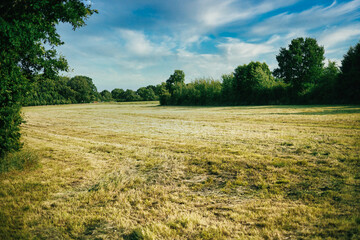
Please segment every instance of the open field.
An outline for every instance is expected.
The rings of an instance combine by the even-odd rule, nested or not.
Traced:
[[[0,238],[43,239],[307,239],[311,238],[360,239],[360,106],[260,106],[238,107],[163,107],[151,102],[132,104],[95,104],[29,107],[22,109],[27,122],[23,127],[25,150],[34,149],[40,157],[41,167],[20,172],[14,171],[0,175]]]

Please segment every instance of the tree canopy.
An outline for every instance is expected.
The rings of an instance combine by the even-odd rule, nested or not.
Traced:
[[[344,101],[360,103],[360,41],[355,47],[351,47],[345,55],[342,61],[341,71],[341,75],[339,83],[339,89],[341,90],[341,94]]]
[[[166,87],[168,91],[172,94],[174,92],[176,84],[184,84],[185,78],[185,73],[181,70],[176,70],[175,69],[174,74],[170,75],[169,79],[166,80]]]
[[[316,83],[320,76],[324,65],[324,48],[318,45],[316,39],[310,38],[298,38],[292,40],[288,47],[288,49],[284,48],[280,48],[280,53],[276,57],[279,67],[273,71],[276,77],[282,78],[285,82],[290,84],[296,92],[300,92],[306,89],[307,84]]]
[[[12,1],[0,1],[0,76],[1,80],[0,85],[0,157],[6,153],[21,148],[19,127],[22,121],[20,114],[21,103],[28,87],[28,82],[31,81],[36,73],[43,73],[45,77],[55,77],[59,71],[64,71],[68,70],[68,64],[64,57],[58,55],[54,47],[64,44],[56,30],[56,25],[61,22],[71,24],[74,30],[79,27],[85,25],[85,20],[96,11],[79,0],[56,0],[52,1],[32,0],[16,0]],[[49,50],[44,46],[50,46]]]

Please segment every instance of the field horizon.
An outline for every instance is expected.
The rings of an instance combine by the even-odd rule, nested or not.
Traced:
[[[359,239],[360,231],[360,106],[319,105],[313,106],[276,105],[266,106],[219,106],[213,107],[159,106],[157,102],[139,102],[135,103],[104,103],[26,107],[22,111],[26,122],[22,127],[24,151],[36,152],[41,166],[23,171],[12,171],[0,174],[0,238],[9,239],[324,239]]]

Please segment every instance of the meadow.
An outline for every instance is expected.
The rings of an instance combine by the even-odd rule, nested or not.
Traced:
[[[0,173],[0,239],[325,239],[360,239],[360,106],[267,106],[203,107],[159,106],[157,102],[139,102],[135,103],[112,103],[26,107],[22,111],[26,122],[22,127],[24,147],[22,152],[27,156],[37,156],[38,164],[21,170]]]

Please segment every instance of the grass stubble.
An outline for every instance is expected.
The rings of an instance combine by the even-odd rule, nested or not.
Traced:
[[[257,106],[235,107],[161,107],[154,103],[129,104],[94,104],[28,107],[23,109],[26,122],[23,127],[23,139],[26,148],[38,154],[41,167],[20,171],[16,170],[0,174],[0,238],[7,239],[274,239],[359,239],[360,231],[360,161],[359,157],[360,129],[360,106]]]

